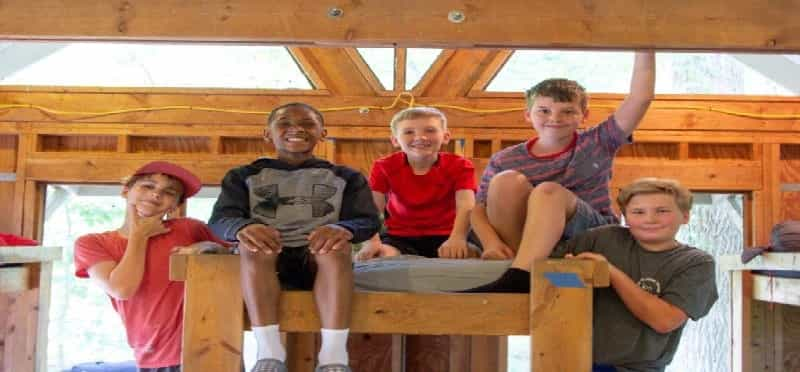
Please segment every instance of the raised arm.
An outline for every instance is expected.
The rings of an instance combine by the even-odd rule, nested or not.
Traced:
[[[636,51],[634,66],[631,81],[630,91],[628,95],[617,109],[614,115],[617,123],[621,130],[628,135],[632,134],[639,124],[654,97],[655,83],[655,56],[653,51]]]

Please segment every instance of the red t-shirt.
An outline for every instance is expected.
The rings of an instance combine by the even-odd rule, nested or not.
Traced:
[[[127,300],[118,300],[110,297],[113,306],[120,316],[126,329],[128,342],[133,349],[138,368],[157,368],[181,364],[181,348],[183,313],[184,282],[169,281],[169,259],[171,250],[177,246],[187,246],[193,243],[203,241],[215,241],[221,243],[203,222],[188,218],[165,220],[165,226],[171,229],[168,233],[153,237],[148,240],[145,268],[140,286],[135,294]],[[113,230],[101,233],[84,235],[75,242],[75,276],[87,279],[89,268],[96,264],[106,261],[120,262],[126,248],[127,240]]]
[[[372,190],[388,195],[386,209],[387,217],[385,222],[389,233],[398,236],[414,237],[438,235],[450,235],[456,214],[455,193],[459,190],[476,190],[476,185],[473,165],[471,161],[455,154],[440,152],[437,161],[425,175],[415,175],[406,158],[405,152],[396,152],[374,162],[369,181]]]

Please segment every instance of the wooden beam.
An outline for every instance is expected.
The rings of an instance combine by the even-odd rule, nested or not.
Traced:
[[[593,334],[592,319],[593,286],[604,287],[609,286],[608,265],[588,261],[556,260],[538,260],[533,265],[531,272],[532,285],[530,298],[531,364],[531,371],[591,371]]]
[[[785,278],[768,275],[753,275],[753,299],[757,300],[796,306],[800,306],[800,280],[793,278]]]
[[[628,49],[651,47],[671,49],[698,49],[780,51],[800,50],[800,39],[793,14],[800,14],[800,1],[765,2],[758,0],[679,0],[668,2],[653,0],[625,0],[612,2],[571,0],[559,2],[557,7],[544,0],[476,0],[466,4],[452,0],[408,0],[400,2],[348,2],[340,3],[318,0],[303,1],[209,0],[187,6],[181,0],[144,0],[109,3],[103,0],[87,0],[69,3],[58,0],[6,0],[0,10],[0,39],[121,40],[252,42],[339,45],[393,45],[406,46],[619,48]]]
[[[341,48],[328,48],[305,47],[296,48],[296,52],[302,52],[306,60],[311,63],[318,76],[323,82],[324,86],[334,95],[374,96],[380,88],[380,84],[374,76],[370,76],[374,81],[370,81],[364,73],[364,69],[371,72],[358,54],[353,58],[352,53],[359,53],[353,49]]]
[[[500,50],[480,49],[458,49],[447,61],[445,65],[441,68],[427,85],[425,89],[416,93],[422,96],[445,97],[464,97],[473,87],[482,75],[484,70],[494,62],[497,55],[504,53]]]

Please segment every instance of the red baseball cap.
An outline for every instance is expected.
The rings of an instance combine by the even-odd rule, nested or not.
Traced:
[[[181,198],[181,202],[196,194],[201,189],[202,185],[200,179],[188,170],[176,164],[163,161],[153,161],[142,166],[133,173],[133,176],[137,176],[151,174],[164,174],[173,177],[181,182],[184,190]]]

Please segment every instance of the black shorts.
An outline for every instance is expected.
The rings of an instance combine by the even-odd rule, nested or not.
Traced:
[[[138,368],[138,372],[181,372],[181,368],[179,364],[175,366],[166,367],[152,368]]]
[[[386,233],[381,234],[381,240],[383,244],[391,245],[399,250],[403,255],[416,255],[431,258],[438,258],[438,248],[450,237],[446,235],[439,235],[415,237],[406,237],[393,235]],[[469,234],[467,240],[469,246],[471,250],[475,250],[480,254],[480,245],[475,238],[473,234]]]
[[[276,268],[278,279],[283,289],[312,290],[317,270],[316,264],[307,246],[303,247],[284,247],[278,257]]]

